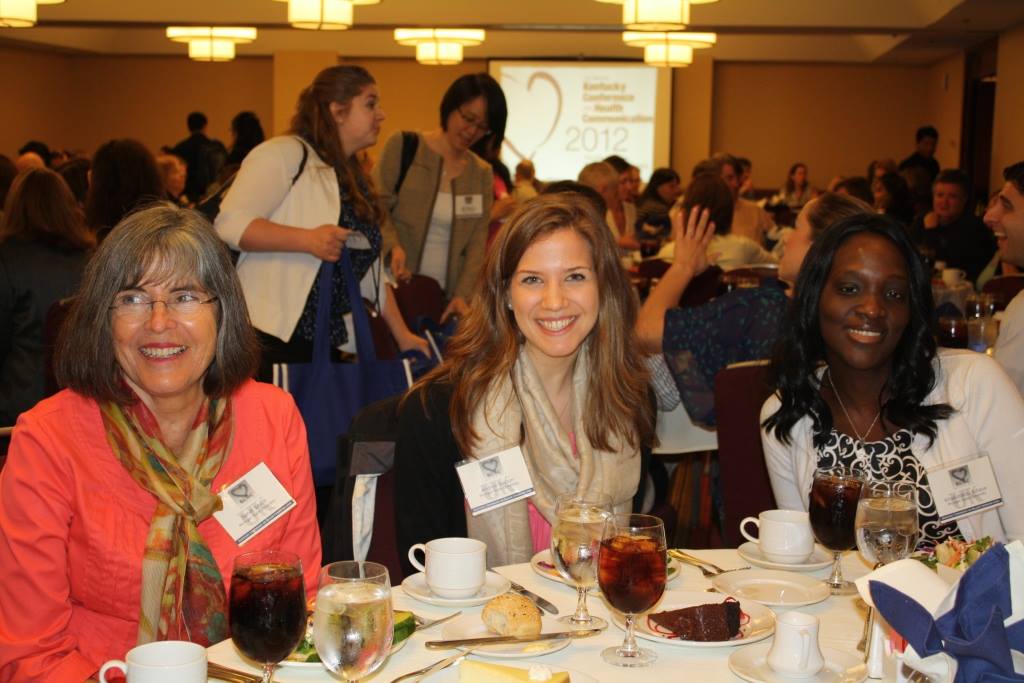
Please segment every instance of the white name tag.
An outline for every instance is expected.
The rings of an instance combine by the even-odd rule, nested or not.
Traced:
[[[483,214],[483,196],[480,194],[473,194],[469,195],[455,195],[455,216],[461,218],[470,218],[481,217]]]
[[[213,514],[216,519],[239,546],[243,545],[269,526],[297,504],[265,464],[261,462],[240,478],[222,489],[219,495],[223,504],[223,509]]]
[[[477,460],[466,460],[456,465],[457,473],[460,479],[471,513],[475,516],[531,496],[535,493],[525,460],[520,448],[517,446]]]
[[[928,478],[940,523],[956,520],[1000,506],[1003,502],[989,456],[984,454],[928,470]]]

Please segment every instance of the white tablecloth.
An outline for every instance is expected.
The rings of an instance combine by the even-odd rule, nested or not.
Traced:
[[[629,670],[606,664],[599,654],[605,647],[622,643],[623,631],[613,624],[598,636],[573,641],[566,649],[529,660],[584,672],[603,682],[689,681],[708,683],[740,681],[729,669],[727,659],[736,647],[708,648],[693,648],[665,645],[640,639],[641,646],[654,649],[658,654],[658,660],[650,667]],[[866,608],[856,596],[833,596],[820,603],[798,609],[820,617],[820,644],[824,646],[853,653],[863,631]],[[439,639],[442,626],[413,634],[410,642],[368,680],[387,683],[396,677],[442,659],[456,651],[425,650],[423,641]],[[538,576],[527,563],[497,568],[498,572],[534,591],[556,604],[562,614],[571,614],[575,607],[575,589]],[[338,681],[323,669],[299,669],[284,667],[276,671],[274,680],[283,683],[319,682]],[[404,594],[399,586],[393,589],[393,603],[397,609],[408,609],[428,618],[445,616],[454,610],[424,604]],[[235,668],[257,672],[242,662],[228,639],[209,649],[209,660]],[[668,584],[668,590],[705,590],[711,583],[702,577],[698,569],[684,565],[680,578]],[[745,565],[734,550],[697,550],[692,553],[726,568]],[[850,580],[870,571],[855,551],[844,557],[844,571]],[[598,597],[591,595],[587,601],[591,612],[610,620],[608,606]],[[463,608],[463,613],[478,614],[483,607]],[[810,575],[827,579],[828,570],[821,570]],[[511,665],[524,660],[500,660]]]

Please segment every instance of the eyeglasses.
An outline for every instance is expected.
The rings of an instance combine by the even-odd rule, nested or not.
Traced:
[[[461,108],[457,108],[456,110],[464,122],[469,127],[474,128],[485,136],[489,135],[493,132],[489,129],[487,120],[478,119],[474,116],[466,114]]]
[[[169,314],[179,319],[188,319],[198,314],[203,305],[213,303],[219,299],[215,296],[204,300],[196,293],[189,291],[174,292],[168,300],[156,300],[144,294],[132,293],[123,293],[116,296],[114,303],[110,307],[118,317],[134,321],[141,321],[147,319],[151,315],[154,304],[163,303]]]

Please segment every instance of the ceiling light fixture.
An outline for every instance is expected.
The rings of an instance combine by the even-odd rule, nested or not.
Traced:
[[[708,48],[716,43],[717,37],[716,33],[672,32],[643,32],[627,31],[622,34],[623,41],[626,45],[644,48],[644,62],[650,65],[664,67],[685,67],[692,63],[694,49]]]
[[[675,31],[684,29],[689,22],[689,0],[623,0],[623,24],[627,29],[642,31]]]
[[[276,0],[288,3],[287,19],[290,25],[295,28],[311,30],[344,30],[350,28],[353,23],[353,4],[374,4],[380,0]]]
[[[459,64],[463,58],[463,47],[480,45],[485,39],[485,31],[481,29],[426,28],[396,28],[394,32],[394,39],[399,45],[416,46],[416,59],[419,63],[427,65],[450,65]]]
[[[235,45],[254,41],[257,36],[257,29],[249,27],[167,27],[166,32],[166,37],[175,42],[181,42],[188,43],[188,53],[190,58],[197,61],[217,62],[229,61],[235,57]]]
[[[0,28],[19,28],[30,27],[36,24],[37,20],[37,9],[35,0],[0,0]]]

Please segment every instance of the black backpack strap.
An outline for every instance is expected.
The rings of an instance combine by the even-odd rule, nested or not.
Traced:
[[[300,140],[300,142],[302,149],[302,157],[298,169],[290,182],[293,187],[294,185],[303,172],[308,158],[308,147],[306,143]]]
[[[409,131],[402,131],[402,144],[401,159],[399,173],[395,186],[394,191],[397,196],[403,184],[404,180],[418,149],[419,137],[417,133]]]

